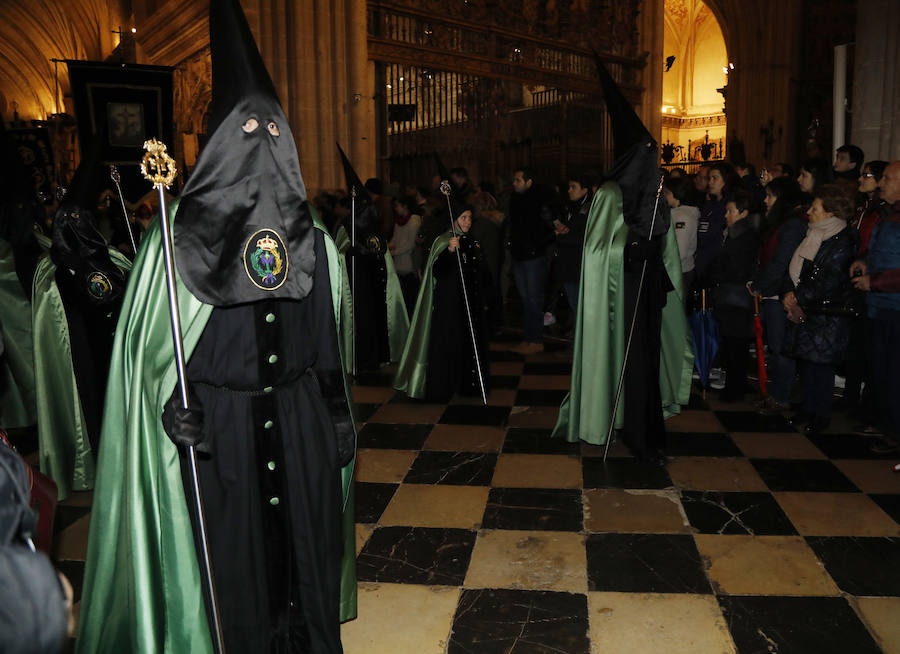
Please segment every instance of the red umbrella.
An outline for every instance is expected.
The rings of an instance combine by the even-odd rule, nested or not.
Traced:
[[[754,331],[756,339],[757,368],[760,390],[762,395],[766,397],[767,391],[767,377],[763,344],[763,329],[759,309],[759,300],[758,296],[754,295]]]

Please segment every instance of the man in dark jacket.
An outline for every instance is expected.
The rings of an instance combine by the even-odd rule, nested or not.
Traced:
[[[554,217],[548,193],[535,184],[531,173],[526,167],[514,170],[513,187],[515,192],[510,201],[510,248],[513,259],[513,272],[517,288],[523,304],[523,319],[524,335],[523,342],[514,349],[524,355],[543,351],[542,333],[543,327],[543,300],[548,271],[547,251],[554,239]]]
[[[851,268],[853,283],[858,289],[869,292],[867,299],[868,315],[872,322],[873,351],[879,353],[874,359],[873,379],[877,417],[886,428],[884,442],[873,446],[873,450],[883,453],[900,451],[900,403],[890,396],[900,385],[900,161],[894,161],[885,170],[879,184],[882,198],[885,202],[886,213],[873,231],[865,263],[856,261]]]

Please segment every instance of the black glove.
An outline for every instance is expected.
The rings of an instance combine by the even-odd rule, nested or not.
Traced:
[[[203,440],[203,407],[192,385],[188,383],[189,409],[183,409],[180,389],[177,385],[173,394],[165,404],[162,419],[163,426],[168,436],[176,445],[186,447],[199,445]]]
[[[356,447],[356,436],[351,412],[347,402],[345,392],[343,370],[328,371],[318,370],[316,374],[320,389],[325,400],[335,431],[337,449],[339,464],[342,468],[354,458]]]

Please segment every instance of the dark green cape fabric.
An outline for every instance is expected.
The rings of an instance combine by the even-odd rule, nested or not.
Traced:
[[[433,266],[439,255],[448,248],[451,235],[449,231],[437,237],[432,245],[417,299],[407,340],[404,346],[393,384],[395,389],[403,391],[410,397],[420,399],[425,398],[433,296],[435,282],[433,271]]]
[[[40,469],[57,483],[59,501],[66,499],[72,491],[84,491],[94,487],[95,463],[90,444],[72,362],[68,325],[65,310],[55,279],[56,267],[50,256],[43,256],[37,265],[32,288],[33,343]],[[110,260],[124,273],[131,270],[132,264],[126,257],[113,248],[109,248]]]
[[[210,653],[212,646],[202,596],[202,585],[184,491],[178,452],[164,432],[160,416],[177,383],[159,225],[153,225],[140,249],[126,292],[114,343],[97,472],[76,651],[80,653]],[[350,496],[355,459],[341,471],[344,497],[344,559],[342,566],[341,620],[350,619],[356,615],[355,544]],[[185,356],[189,359],[214,308],[193,297],[177,276]],[[341,331],[341,277],[338,251],[314,214],[315,227],[324,231],[336,321]],[[172,206],[168,212],[170,222],[176,211]]]
[[[29,426],[36,423],[36,409],[31,307],[16,273],[13,248],[8,241],[0,238],[0,320],[5,351],[0,361],[0,426],[9,429]]]
[[[624,354],[629,316],[625,316],[624,281],[624,252],[628,229],[623,219],[621,190],[616,182],[606,182],[594,196],[587,223],[581,273],[570,392],[563,401],[553,435],[562,435],[571,443],[581,439],[593,444],[605,444]],[[674,287],[669,293],[662,317],[662,350],[660,354],[660,383],[664,417],[668,418],[680,412],[680,406],[689,402],[693,356],[692,346],[682,302],[682,282],[680,262],[674,231],[670,228],[664,239],[663,261]],[[616,428],[623,427],[624,391],[616,417]]]

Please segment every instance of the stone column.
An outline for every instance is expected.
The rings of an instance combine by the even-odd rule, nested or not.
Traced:
[[[311,197],[320,189],[344,188],[343,172],[335,144],[339,141],[363,180],[375,172],[373,105],[373,81],[367,56],[365,0],[311,0],[301,3],[290,0],[244,0],[245,6],[253,4],[258,8],[260,47],[285,107],[299,149],[301,168]]]
[[[643,0],[639,20],[640,50],[648,53],[647,63],[642,73],[642,80],[644,91],[638,113],[652,136],[661,144],[662,122],[663,79],[664,61],[664,0]]]
[[[895,0],[864,0],[857,3],[857,20],[853,94],[851,142],[864,150],[867,159],[900,160],[900,39],[897,34],[900,23],[900,4]]]

